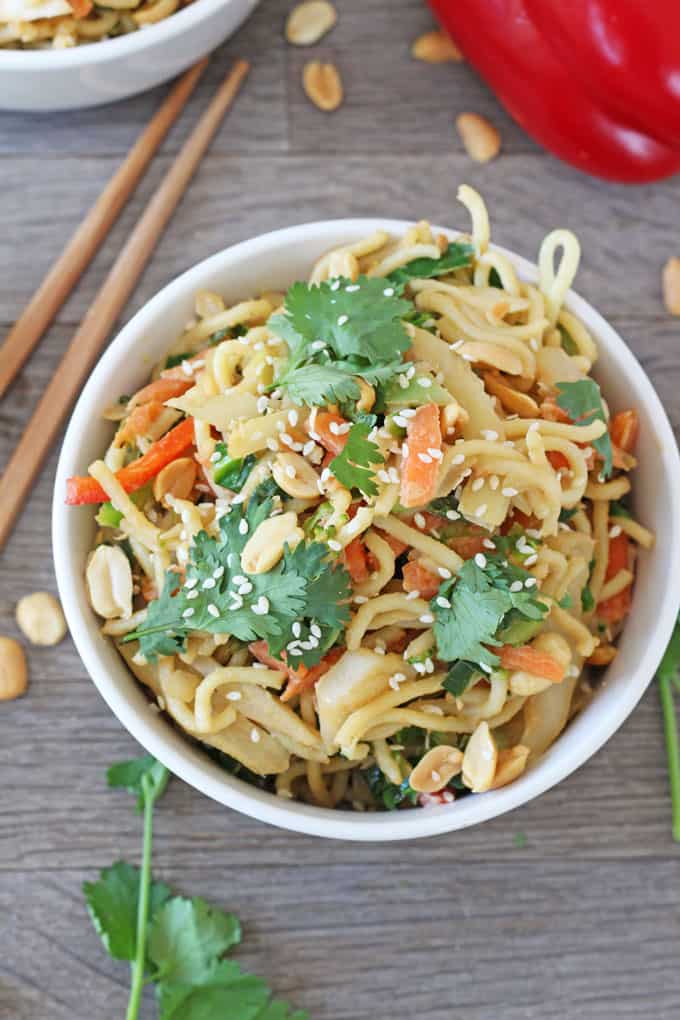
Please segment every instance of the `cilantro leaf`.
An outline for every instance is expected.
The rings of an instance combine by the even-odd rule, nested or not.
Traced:
[[[331,362],[322,364],[310,363],[288,372],[285,377],[285,386],[289,396],[296,404],[319,405],[325,403],[340,403],[347,400],[357,401],[360,396],[359,386],[345,369]]]
[[[344,449],[329,464],[330,471],[347,489],[358,488],[367,496],[376,495],[378,491],[370,465],[384,464],[384,458],[378,446],[367,438],[372,430],[367,423],[357,422],[350,429]]]
[[[454,242],[449,244],[447,249],[439,259],[425,258],[418,258],[397,269],[393,270],[387,277],[391,282],[402,288],[413,278],[422,279],[445,275],[453,271],[470,265],[475,251],[473,244],[464,242]]]
[[[144,777],[148,777],[147,795],[151,798],[152,803],[162,795],[167,785],[170,775],[167,769],[151,755],[145,755],[138,758],[112,765],[107,772],[108,785],[113,788],[124,788],[129,792],[137,796],[137,809],[140,813],[144,809],[145,793],[142,787],[142,781]]]
[[[472,664],[494,668],[500,660],[487,646],[496,646],[502,643],[497,633],[507,615],[512,611],[535,622],[541,620],[547,611],[546,606],[535,598],[535,590],[524,587],[524,582],[530,579],[530,574],[512,563],[501,553],[486,557],[486,564],[483,569],[473,560],[466,561],[456,577],[444,582],[430,605],[435,619],[434,628],[438,657],[444,661],[464,660]],[[450,603],[450,608],[444,607],[437,601],[441,596]]]
[[[243,642],[265,638],[273,654],[278,654],[293,639],[292,626],[295,621],[306,622],[302,644],[312,642],[310,647],[301,649],[298,661],[306,666],[315,665],[324,654],[323,642],[310,632],[313,622],[327,628],[322,637],[345,627],[350,614],[344,604],[350,595],[348,574],[340,562],[330,563],[328,545],[316,543],[299,544],[293,552],[286,546],[283,558],[268,572],[245,576],[241,563],[241,554],[249,537],[271,513],[273,503],[266,487],[262,486],[252,495],[246,510],[241,504],[233,505],[221,520],[219,537],[213,537],[202,531],[193,538],[185,584],[179,586],[177,573],[169,572],[160,598],[149,603],[145,622],[124,640],[139,640],[141,653],[151,662],[159,654],[172,654],[183,648],[188,634],[195,630],[231,634]]]
[[[223,960],[214,964],[201,983],[167,985],[162,983],[159,990],[160,1020],[216,1020],[220,1018],[232,1020],[308,1020],[308,1014],[303,1011],[291,1012],[291,1007],[286,1003],[270,999],[271,992],[263,980],[252,975],[244,974],[236,962]]]
[[[410,340],[401,319],[413,310],[412,302],[401,299],[384,279],[361,277],[355,282],[339,277],[316,286],[297,282],[286,293],[283,313],[271,317],[268,323],[270,330],[288,344],[289,356],[284,372],[276,380],[272,387],[284,387],[295,402],[313,405],[359,399],[359,389],[353,377],[360,376],[370,382],[380,382],[392,376],[402,365],[402,355],[410,346]]]
[[[418,793],[410,787],[408,778],[404,779],[400,785],[395,784],[389,781],[378,766],[375,765],[363,771],[362,774],[366,780],[374,800],[388,810],[395,810],[405,801],[413,805],[417,803]]]
[[[594,380],[589,378],[571,382],[557,382],[558,395],[556,401],[559,407],[566,412],[576,425],[586,426],[599,419],[606,424],[606,416],[599,386]],[[592,445],[598,452],[603,460],[602,476],[606,478],[611,475],[613,467],[613,453],[611,441],[608,430],[598,439],[593,441]]]
[[[178,896],[167,900],[153,918],[148,937],[148,956],[157,968],[156,980],[171,983],[200,983],[209,973],[214,962],[241,939],[240,925],[235,915],[214,908],[201,898],[188,899]]]
[[[132,961],[135,957],[137,946],[137,917],[140,881],[140,869],[123,861],[119,861],[110,867],[102,870],[97,882],[84,882],[82,887],[88,911],[96,930],[99,934],[109,955],[115,959]],[[153,916],[172,894],[170,889],[163,882],[151,882],[149,890],[149,916]]]

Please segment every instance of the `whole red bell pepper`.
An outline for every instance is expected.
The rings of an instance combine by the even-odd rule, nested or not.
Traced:
[[[467,59],[489,84],[509,112],[534,139],[562,159],[594,176],[627,183],[649,182],[680,171],[680,2],[676,0],[449,0],[430,0],[431,6]]]

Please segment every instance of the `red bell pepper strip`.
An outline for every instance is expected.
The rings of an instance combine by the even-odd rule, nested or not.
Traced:
[[[431,6],[469,62],[489,84],[508,111],[535,140],[563,160],[596,177],[628,183],[643,183],[666,177],[680,170],[680,46],[680,4],[675,0],[581,0],[567,3],[556,0],[430,0]]]
[[[150,447],[146,454],[127,465],[116,473],[116,477],[127,493],[131,493],[142,487],[159,473],[167,464],[181,456],[194,444],[194,418],[187,418],[173,428]],[[68,478],[67,483],[66,505],[78,505],[100,503],[109,500],[108,495],[95,479],[87,476]]]

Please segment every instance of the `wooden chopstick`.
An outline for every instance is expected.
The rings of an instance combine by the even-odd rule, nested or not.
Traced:
[[[150,201],[114,264],[71,342],[57,370],[40,400],[33,415],[0,480],[0,549],[4,545],[44,459],[112,327],[124,306],[221,121],[236,95],[250,66],[244,61],[237,61],[218,90]]]
[[[41,338],[104,240],[170,128],[182,110],[208,64],[209,58],[204,58],[179,79],[137,140],[48,273],[0,347],[0,399],[6,391],[15,376]]]

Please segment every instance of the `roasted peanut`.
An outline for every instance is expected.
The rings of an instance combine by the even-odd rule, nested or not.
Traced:
[[[616,647],[610,644],[599,644],[594,650],[587,660],[588,664],[599,667],[603,667],[610,664],[618,653]]]
[[[485,117],[472,113],[464,113],[459,115],[456,121],[456,126],[460,137],[466,151],[471,158],[477,162],[486,163],[498,155],[501,147],[501,138],[499,132]]]
[[[375,403],[375,389],[361,377],[357,376],[354,379],[358,386],[361,394],[356,406],[358,411],[369,412]]]
[[[132,575],[129,561],[122,550],[118,546],[100,545],[91,555],[86,568],[86,579],[91,605],[100,616],[109,619],[121,617],[126,618],[132,614]]]
[[[272,474],[279,487],[290,496],[302,499],[318,498],[319,494],[318,482],[319,476],[310,464],[300,454],[283,452],[278,454],[272,465]]]
[[[337,13],[332,3],[327,0],[307,0],[296,5],[290,13],[286,22],[285,35],[288,42],[294,45],[304,46],[313,45],[332,29],[337,20]]]
[[[670,257],[664,266],[662,279],[664,302],[666,308],[670,315],[680,316],[680,258],[676,257]]]
[[[485,388],[492,396],[496,396],[504,408],[511,413],[515,413],[522,417],[535,418],[540,417],[540,411],[537,403],[532,397],[508,385],[500,376],[493,373],[485,373],[484,378]]]
[[[8,637],[0,637],[0,700],[12,700],[19,697],[27,690],[28,678],[26,661],[22,646],[16,641]]]
[[[292,550],[304,537],[302,530],[297,525],[297,516],[293,511],[267,519],[261,523],[245,545],[241,554],[241,567],[244,572],[250,574],[264,573],[272,568],[283,556],[284,547],[287,543]]]
[[[462,767],[463,781],[472,791],[477,793],[484,792],[490,789],[494,779],[498,756],[498,752],[496,744],[487,722],[482,720],[478,725],[470,738],[464,753]]]
[[[197,469],[196,461],[189,457],[181,457],[171,462],[162,469],[154,480],[153,487],[154,498],[165,505],[167,494],[179,499],[187,499],[196,481]]]
[[[499,751],[497,761],[495,773],[491,789],[496,789],[509,784],[519,777],[525,769],[530,751],[528,747],[521,745]]]
[[[460,51],[448,34],[440,30],[433,30],[418,37],[411,46],[411,55],[415,59],[430,63],[459,62],[463,59]]]
[[[411,773],[409,781],[411,788],[419,792],[430,793],[436,792],[444,788],[453,777],[461,771],[463,760],[463,752],[457,748],[446,745],[440,745],[430,749],[421,759]]]
[[[16,618],[18,626],[26,636],[33,644],[49,646],[58,644],[63,638],[66,632],[66,624],[60,604],[52,595],[46,592],[36,592],[20,599],[16,607]]]
[[[320,109],[326,112],[332,112],[341,105],[343,98],[343,87],[339,72],[333,64],[316,61],[309,61],[303,69],[303,85],[305,92],[312,103]]]

